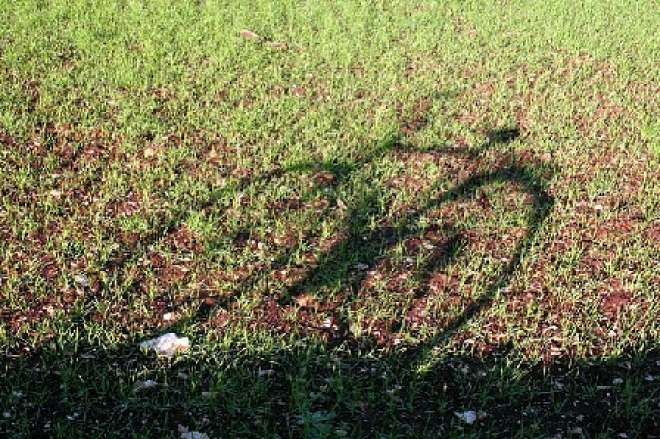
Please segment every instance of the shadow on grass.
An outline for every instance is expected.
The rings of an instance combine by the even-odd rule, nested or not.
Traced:
[[[440,191],[427,205],[404,213],[395,225],[371,228],[363,212],[372,210],[374,201],[369,195],[347,211],[348,227],[344,238],[321,257],[316,267],[278,297],[273,306],[284,307],[294,304],[301,293],[320,291],[341,284],[348,290],[347,306],[336,310],[325,337],[304,337],[261,348],[258,335],[246,333],[245,343],[216,339],[218,351],[163,360],[139,354],[135,345],[102,350],[87,333],[79,333],[80,346],[63,339],[57,346],[16,358],[5,356],[2,361],[2,432],[11,437],[179,437],[179,426],[205,432],[211,437],[559,437],[649,437],[660,429],[660,393],[655,380],[660,379],[660,355],[656,349],[641,355],[632,351],[610,359],[561,361],[532,365],[514,363],[506,345],[479,356],[463,354],[437,355],[455,334],[479,317],[511,281],[553,206],[541,170],[526,165],[514,156],[498,167],[474,173],[449,190]],[[434,336],[413,345],[390,345],[355,335],[346,313],[366,283],[367,272],[353,268],[357,261],[372,266],[388,258],[388,250],[420,234],[416,224],[437,208],[475,199],[482,188],[499,184],[513,184],[532,200],[523,215],[526,233],[520,237],[490,285]],[[447,268],[458,259],[467,242],[466,231],[446,223],[435,230],[443,239],[419,269],[417,300],[429,294],[430,276]],[[500,144],[514,140],[519,135],[517,128],[490,132],[490,141],[477,150],[437,149],[430,154],[463,156],[473,160]],[[334,162],[296,165],[279,172],[303,173],[319,169],[329,171],[346,180],[362,162],[356,164]],[[367,162],[380,154],[411,152],[393,140],[362,161]],[[400,330],[387,321],[380,332]],[[210,309],[201,309],[197,319],[208,319]],[[182,330],[189,322],[179,322],[171,330]],[[157,386],[135,386],[152,381]],[[278,262],[284,264],[289,255],[283,255]]]
[[[541,226],[547,217],[553,205],[552,197],[547,193],[543,180],[551,170],[526,166],[514,156],[508,160],[505,166],[474,173],[455,187],[442,192],[423,208],[411,209],[398,223],[396,227],[386,226],[370,230],[368,224],[369,218],[362,213],[375,210],[373,199],[368,196],[349,212],[349,228],[344,238],[321,258],[317,268],[309,272],[305,279],[290,288],[290,292],[305,291],[321,288],[325,285],[338,285],[350,277],[351,295],[355,295],[365,281],[364,270],[356,276],[350,276],[351,264],[368,261],[370,268],[378,260],[386,257],[387,250],[420,234],[418,224],[422,218],[429,215],[436,209],[445,205],[476,199],[479,191],[485,187],[500,184],[511,184],[517,187],[532,200],[531,206],[523,214],[527,232],[519,241],[515,249],[508,255],[506,264],[500,271],[496,281],[443,332],[442,338],[447,338],[476,316],[491,303],[495,294],[507,285],[520,264],[522,254],[528,250]],[[417,270],[421,275],[420,283],[428,286],[430,275],[450,265],[466,240],[463,232],[450,224],[442,224],[437,231],[446,238],[422,269]],[[462,150],[455,148],[438,148],[432,151],[432,155],[462,155],[474,159],[497,145],[514,141],[520,134],[518,128],[507,128],[489,132],[489,142],[474,150]],[[398,143],[392,142],[394,150],[401,149]],[[374,158],[386,151],[376,150]],[[439,338],[434,338],[430,344],[440,343]],[[293,171],[307,170],[299,166]],[[430,191],[438,191],[436,187],[431,186]],[[348,166],[339,167],[344,171]]]

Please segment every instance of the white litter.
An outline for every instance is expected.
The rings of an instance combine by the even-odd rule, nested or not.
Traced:
[[[74,279],[76,283],[80,285],[82,287],[89,287],[89,283],[87,279],[84,276],[80,275],[76,275]]]
[[[477,413],[474,411],[466,411],[461,413],[457,412],[453,413],[464,422],[470,425],[474,423],[477,419]]]
[[[181,439],[209,439],[209,437],[207,434],[195,431],[191,431],[193,432],[185,432],[181,433]]]
[[[168,356],[172,356],[179,352],[183,352],[188,350],[190,346],[190,340],[186,337],[179,337],[174,333],[167,333],[156,338],[142,342],[140,344],[140,348],[147,351],[152,350],[162,355]]]
[[[135,384],[135,390],[138,391],[155,387],[159,386],[157,382],[153,380],[147,380],[143,382],[139,382]]]
[[[209,436],[207,434],[196,431],[189,431],[189,428],[181,425],[179,425],[178,429],[180,434],[180,438],[183,439],[209,439]]]

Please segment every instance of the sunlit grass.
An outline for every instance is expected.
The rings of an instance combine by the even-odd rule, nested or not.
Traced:
[[[658,64],[658,4],[615,1],[413,2],[407,1],[261,2],[179,1],[52,2],[0,1],[0,88],[0,340],[3,346],[0,431],[14,437],[177,437],[196,430],[214,437],[554,437],[561,435],[643,437],[658,431],[658,237]],[[142,352],[138,343],[169,331],[191,338],[190,350],[170,358]]]

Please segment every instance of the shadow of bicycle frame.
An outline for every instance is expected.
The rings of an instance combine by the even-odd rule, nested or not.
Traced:
[[[381,226],[374,229],[369,228],[363,212],[378,210],[368,195],[348,209],[347,218],[348,229],[340,241],[320,257],[317,266],[306,271],[304,278],[289,286],[279,300],[280,306],[288,306],[295,302],[296,295],[311,293],[344,284],[348,296],[355,297],[365,279],[365,272],[352,269],[346,261],[361,261],[370,265],[386,256],[388,249],[393,247],[418,233],[417,226],[421,218],[443,205],[462,202],[474,198],[479,191],[490,185],[503,184],[515,185],[522,195],[527,195],[532,202],[523,214],[527,232],[519,241],[500,271],[496,281],[482,292],[476,300],[456,318],[450,326],[443,329],[441,335],[428,343],[435,344],[447,339],[491,304],[497,292],[506,286],[520,265],[522,255],[526,253],[553,206],[553,200],[546,190],[546,179],[552,170],[527,166],[514,156],[510,156],[506,165],[473,174],[452,188],[441,192],[435,181],[430,183],[430,192],[440,192],[431,201],[421,208],[414,208],[402,219],[397,221],[398,227]],[[421,285],[428,284],[428,277],[451,264],[464,244],[463,231],[451,226],[441,226],[445,239],[433,258],[425,262],[419,281]],[[431,152],[435,155],[447,154],[467,157],[470,161],[478,159],[484,152],[515,140],[519,135],[518,128],[504,128],[488,132],[489,141],[475,149],[439,148]],[[320,170],[349,170],[356,167],[334,162],[298,164],[282,171],[298,173]],[[331,345],[338,345],[352,337],[349,329],[350,323],[341,313],[335,313],[333,320],[340,327],[335,338],[330,337]],[[401,147],[397,140],[385,144],[363,160],[364,164],[391,151],[406,155],[407,147]],[[285,264],[289,254],[281,256],[276,264]],[[344,178],[350,176],[344,171]]]

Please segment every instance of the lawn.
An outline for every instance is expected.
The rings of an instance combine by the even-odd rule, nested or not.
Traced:
[[[0,0],[0,384],[0,434],[7,437],[230,438],[481,438],[627,438],[660,436],[660,46],[660,4],[652,0],[474,0],[470,1],[366,0],[303,1],[153,0]],[[167,333],[187,338],[189,343],[170,355],[141,347],[141,343]]]

